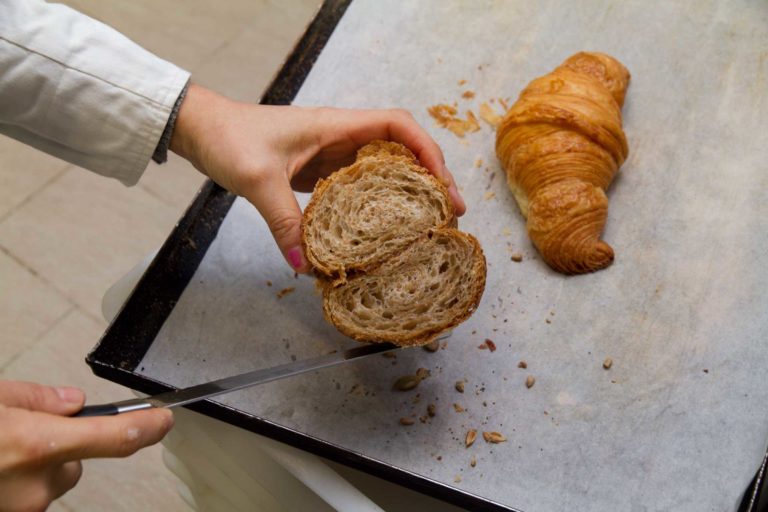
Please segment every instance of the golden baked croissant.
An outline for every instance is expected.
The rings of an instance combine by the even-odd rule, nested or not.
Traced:
[[[552,72],[531,82],[524,90],[498,127],[496,143],[497,156],[506,170],[509,186],[527,222],[529,236],[545,260],[555,270],[567,274],[593,272],[610,265],[614,257],[613,249],[600,239],[607,217],[608,202],[605,191],[628,154],[627,142],[622,129],[621,108],[630,77],[628,70],[615,59],[605,54],[581,52],[569,58]]]

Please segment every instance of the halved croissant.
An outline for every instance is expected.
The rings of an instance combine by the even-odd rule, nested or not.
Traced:
[[[608,200],[605,191],[628,154],[627,142],[622,129],[621,108],[630,77],[628,70],[615,59],[605,54],[581,52],[569,58],[552,72],[531,82],[524,90],[498,127],[496,143],[497,156],[506,170],[509,186],[527,222],[529,236],[545,260],[554,270],[568,274],[592,272],[604,268],[612,263],[614,255],[612,248],[600,239],[607,217]]]
[[[341,169],[317,184],[303,217],[302,240],[307,257],[314,267],[323,296],[324,317],[341,332],[359,341],[370,342],[388,341],[403,346],[423,345],[467,319],[477,308],[485,286],[486,264],[482,249],[475,238],[456,229],[455,213],[445,185],[421,166],[415,156],[404,146],[393,142],[375,141],[360,149],[354,164]]]

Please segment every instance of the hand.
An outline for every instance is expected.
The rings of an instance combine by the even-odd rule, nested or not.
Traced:
[[[301,211],[292,190],[311,191],[317,179],[353,162],[357,149],[374,139],[398,141],[410,148],[424,167],[449,186],[449,193],[458,215],[463,215],[465,207],[439,147],[405,110],[355,110],[269,106],[235,102],[201,87],[191,85],[179,112],[170,146],[171,150],[186,158],[198,169],[224,188],[249,200],[262,214],[285,258],[296,271],[305,272],[309,270],[300,242]]]
[[[72,418],[66,417],[82,409],[85,394],[75,388],[54,388],[26,382],[0,381],[0,512],[45,510],[51,502],[65,493],[77,483],[82,473],[81,459],[101,457],[124,457],[161,440],[173,425],[173,417],[169,410],[161,409],[135,412],[109,417]]]

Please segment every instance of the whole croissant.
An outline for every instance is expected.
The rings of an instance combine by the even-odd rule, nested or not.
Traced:
[[[627,142],[622,129],[621,108],[630,77],[628,70],[615,59],[605,54],[581,52],[570,57],[552,72],[531,82],[524,90],[498,127],[496,143],[497,156],[506,170],[509,186],[527,222],[529,236],[545,260],[554,270],[567,274],[592,272],[604,268],[612,263],[614,255],[612,248],[600,239],[607,217],[608,200],[605,191],[628,154]]]

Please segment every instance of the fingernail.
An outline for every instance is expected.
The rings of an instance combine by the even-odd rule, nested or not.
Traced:
[[[171,410],[167,409],[163,410],[167,413],[164,419],[166,431],[166,432],[171,430],[170,429],[174,426],[175,422],[174,416]]]
[[[289,262],[292,267],[297,270],[303,268],[304,264],[304,260],[301,247],[296,246],[288,251],[287,256]]]
[[[61,400],[66,402],[73,403],[82,403],[84,399],[84,395],[82,391],[76,388],[72,387],[56,387],[55,390]]]

